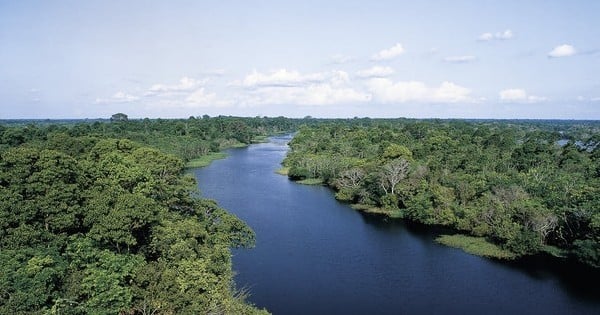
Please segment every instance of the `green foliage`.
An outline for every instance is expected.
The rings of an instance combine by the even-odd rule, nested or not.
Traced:
[[[0,313],[39,313],[47,308],[49,304],[57,295],[56,291],[63,275],[66,267],[64,263],[57,253],[50,250],[29,248],[21,250],[0,250],[0,261],[2,264],[0,267]]]
[[[110,120],[116,122],[122,121],[126,121],[128,120],[128,116],[126,114],[122,113],[116,113],[111,116]]]
[[[585,240],[577,240],[573,242],[574,248],[573,254],[581,261],[595,267],[600,267],[600,245],[598,240],[587,239]]]
[[[276,173],[281,175],[288,176],[289,174],[289,168],[285,167],[283,167],[281,168],[277,170],[276,169]]]
[[[290,144],[291,150],[284,161],[291,179],[304,181],[321,179],[336,191],[336,198],[356,204],[355,208],[430,224],[442,225],[484,238],[516,256],[534,254],[552,247],[554,252],[570,251],[580,260],[595,266],[597,241],[600,237],[600,218],[599,141],[600,127],[597,122],[494,121],[390,120],[347,120],[302,127]],[[557,143],[561,134],[569,142],[562,146]]]
[[[396,195],[392,194],[386,194],[381,197],[381,206],[385,209],[389,211],[397,210],[398,208],[398,199]]]
[[[383,158],[390,159],[403,158],[407,160],[412,160],[412,152],[405,146],[394,143],[392,143],[384,149]]]
[[[542,248],[542,244],[541,239],[539,235],[533,231],[526,229],[521,229],[516,235],[508,240],[505,247],[515,254],[520,255],[535,253],[539,252]]]
[[[247,304],[235,293],[230,248],[254,245],[254,233],[245,223],[217,206],[215,202],[196,198],[196,185],[193,178],[184,175],[184,161],[179,157],[131,140],[148,132],[141,142],[150,142],[151,134],[161,139],[174,139],[177,146],[186,140],[178,138],[200,132],[194,128],[207,125],[215,126],[215,136],[235,125],[242,134],[232,131],[224,138],[205,137],[206,141],[229,145],[253,135],[262,125],[250,126],[251,121],[228,118],[215,118],[202,123],[195,121],[120,121],[113,124],[85,124],[66,127],[10,127],[1,129],[0,172],[0,314],[176,314],[206,314],[210,313],[243,314],[264,313]],[[174,153],[185,154],[177,149]]]
[[[138,269],[144,269],[145,263],[144,257],[140,255],[119,254],[109,250],[98,250],[89,238],[77,238],[68,247],[67,254],[71,262],[70,267],[73,272],[82,276],[78,284],[73,284],[78,288],[69,298],[74,301],[79,301],[75,308],[88,313],[101,314],[113,314],[125,311],[130,308],[133,297],[133,293],[129,283]]]
[[[442,235],[435,239],[436,241],[447,246],[459,248],[471,254],[487,257],[502,259],[513,259],[517,256],[513,252],[506,250],[488,241],[482,237],[476,237],[458,234],[452,235]]]
[[[308,178],[310,179],[299,180],[298,183],[305,185],[321,185],[325,182],[321,179],[319,178]]]
[[[194,159],[187,162],[186,164],[186,168],[196,168],[208,166],[212,161],[225,158],[227,156],[225,153],[219,152],[215,152],[217,153],[210,153]]]

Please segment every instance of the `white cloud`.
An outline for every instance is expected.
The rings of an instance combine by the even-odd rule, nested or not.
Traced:
[[[507,30],[500,32],[493,33],[487,32],[480,35],[477,39],[480,41],[502,40],[505,40],[512,39],[514,35],[512,31],[508,28]]]
[[[341,103],[352,103],[369,101],[371,99],[371,95],[359,92],[349,87],[336,87],[335,85],[327,84],[321,84],[317,85],[312,85],[307,88],[304,96],[304,100],[300,99],[300,104],[305,103],[311,105],[323,105]]]
[[[233,105],[232,100],[222,99],[218,98],[216,93],[210,92],[203,85],[208,81],[193,79],[188,77],[184,77],[176,84],[154,84],[143,94],[144,100],[143,105],[149,108],[162,109],[166,109],[171,108],[175,109],[194,108],[206,108],[210,107],[217,108]],[[133,102],[139,100],[141,96],[136,96],[120,91],[108,98],[97,98],[95,103],[102,104],[112,104]]]
[[[328,81],[334,86],[342,86],[347,84],[350,82],[350,78],[347,72],[338,70],[329,73],[329,77]]]
[[[344,103],[355,103],[366,102],[371,99],[371,95],[355,90],[350,87],[336,87],[331,84],[325,83],[320,84],[313,84],[303,87],[265,87],[254,91],[250,91],[239,100],[240,105],[244,106],[263,105],[328,105]]]
[[[567,44],[563,44],[555,47],[548,53],[548,57],[554,58],[571,56],[575,54],[576,54],[576,49],[572,46]]]
[[[600,101],[600,97],[591,97],[577,96],[576,99],[577,101],[584,102],[590,101],[592,102],[596,102]]]
[[[119,91],[112,96],[113,100],[117,100],[125,102],[129,102],[134,101],[139,99],[140,98],[129,94],[127,94],[121,91]]]
[[[513,36],[513,34],[511,30],[508,29],[503,32],[500,32],[495,34],[495,38],[502,40],[507,40],[512,38]]]
[[[139,97],[120,91],[118,91],[109,98],[97,98],[94,102],[100,104],[105,103],[127,103],[136,101],[140,98]]]
[[[395,58],[399,56],[405,52],[405,50],[401,44],[399,43],[396,44],[390,48],[382,50],[372,56],[371,59],[373,61],[378,61],[389,60]]]
[[[178,84],[171,85],[161,84],[156,84],[152,85],[145,95],[148,96],[153,96],[155,95],[164,96],[181,93],[188,92],[193,90],[200,86],[205,84],[208,80],[198,80],[188,77],[184,77],[180,79]]]
[[[470,89],[460,86],[451,82],[444,82],[438,87],[428,87],[425,83],[417,81],[406,81],[394,82],[385,78],[373,78],[367,84],[368,88],[373,94],[373,98],[378,101],[384,103],[399,103],[412,102],[435,103],[445,103],[472,102],[473,100],[470,95],[471,91]]]
[[[506,89],[499,92],[500,101],[505,102],[528,103],[534,103],[548,100],[547,98],[538,96],[528,95],[524,89],[515,88],[511,89]]]
[[[518,101],[527,99],[527,93],[522,89],[506,89],[499,92],[500,99],[506,101],[513,101],[517,100]]]
[[[286,104],[305,105],[329,105],[341,103],[353,103],[370,101],[371,97],[369,94],[362,93],[349,87],[336,87],[329,84],[326,83],[322,84],[315,84],[304,87],[285,87],[281,88],[273,87],[268,87],[252,93],[253,95],[244,102],[245,103],[256,105],[273,104],[288,105]]]
[[[445,62],[456,63],[467,63],[476,60],[476,57],[471,55],[465,55],[461,56],[452,56],[446,57],[443,59]]]
[[[356,73],[357,76],[363,78],[384,77],[391,76],[394,72],[394,70],[390,67],[375,66],[371,68],[358,71]]]
[[[494,35],[491,33],[487,32],[482,34],[478,37],[478,40],[483,41],[489,41],[493,39],[494,39]]]
[[[324,81],[327,77],[328,74],[320,72],[316,73],[302,74],[297,71],[289,71],[286,69],[279,69],[266,74],[254,71],[250,74],[246,75],[242,81],[235,81],[231,83],[231,85],[249,87],[263,87],[272,86],[287,87],[300,86],[309,83],[316,83]]]
[[[185,100],[185,104],[189,106],[186,107],[223,107],[231,105],[231,101],[222,100],[218,99],[216,93],[207,93],[203,87],[202,87],[188,95]]]
[[[353,103],[369,101],[371,97],[370,95],[356,90],[349,86],[350,81],[347,73],[343,71],[334,71],[303,74],[296,71],[289,71],[281,69],[265,74],[256,71],[246,76],[243,80],[234,82],[232,85],[246,88],[238,101],[241,105],[246,106],[270,104],[322,105],[327,105],[341,103]]]
[[[355,58],[353,57],[340,54],[336,54],[332,56],[331,57],[331,63],[336,64],[341,64],[348,63],[355,60]]]

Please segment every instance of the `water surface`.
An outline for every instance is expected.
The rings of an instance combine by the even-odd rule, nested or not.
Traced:
[[[537,257],[510,263],[499,262],[467,254],[459,250],[437,244],[433,240],[439,232],[434,228],[364,215],[335,200],[331,191],[325,187],[299,185],[275,173],[286,153],[288,137],[275,137],[268,143],[253,145],[247,148],[229,150],[227,159],[215,161],[209,166],[194,171],[204,197],[217,200],[221,206],[236,214],[254,229],[257,239],[255,248],[234,250],[233,261],[237,286],[249,289],[251,302],[276,314],[600,314],[599,276],[597,271],[578,265]]]

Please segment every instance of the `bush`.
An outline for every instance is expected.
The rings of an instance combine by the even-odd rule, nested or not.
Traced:
[[[573,242],[574,248],[573,253],[576,258],[580,261],[587,264],[591,265],[595,267],[600,267],[600,242],[589,239],[583,240],[577,240]]]

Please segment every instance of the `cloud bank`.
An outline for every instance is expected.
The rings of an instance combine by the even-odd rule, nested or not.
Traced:
[[[384,78],[375,78],[370,80],[367,84],[369,91],[373,93],[374,100],[384,103],[404,103],[408,102],[431,103],[445,103],[472,102],[471,90],[451,82],[445,81],[438,87],[428,87],[425,83],[418,81],[405,81],[393,82],[392,80]]]
[[[236,81],[231,85],[243,87],[247,90],[238,97],[238,102],[243,106],[250,106],[274,104],[317,105],[328,105],[342,103],[351,103],[366,102],[371,100],[371,95],[357,90],[350,86],[350,80],[347,72],[341,71],[320,72],[303,74],[296,71],[289,71],[284,68],[267,73],[253,72],[240,81]]]

